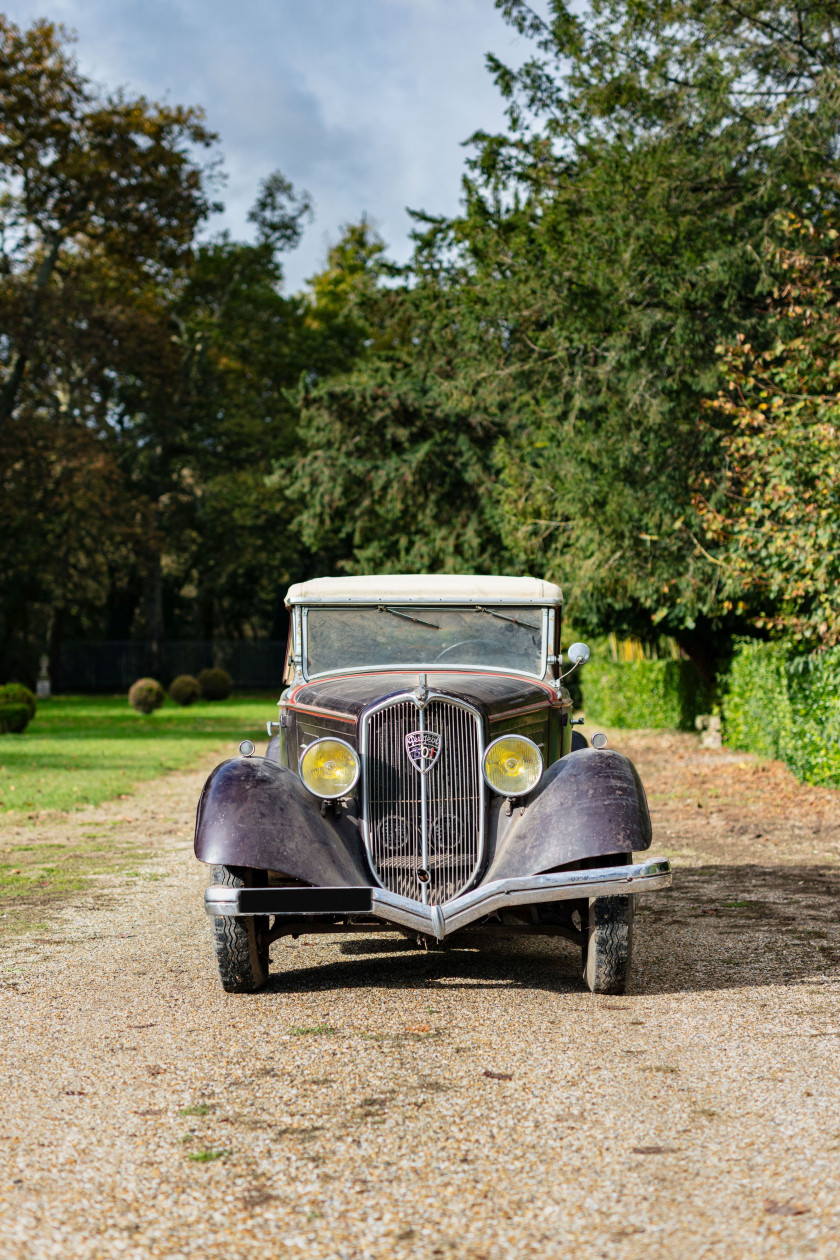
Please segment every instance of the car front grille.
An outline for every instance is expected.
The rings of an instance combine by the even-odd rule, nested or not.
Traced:
[[[434,904],[443,904],[465,889],[473,879],[483,855],[484,791],[481,764],[483,741],[481,716],[473,708],[445,699],[431,697],[422,711],[412,698],[400,698],[375,709],[364,718],[364,824],[369,856],[375,873],[385,888],[404,896]],[[441,735],[440,752],[431,769],[421,776],[406,752],[405,735],[420,729]]]

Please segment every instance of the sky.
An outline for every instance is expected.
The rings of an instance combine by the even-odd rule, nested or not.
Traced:
[[[402,262],[410,254],[408,207],[449,215],[457,210],[465,152],[462,143],[478,128],[493,130],[503,125],[503,105],[483,61],[488,51],[517,64],[529,48],[506,24],[489,0],[31,0],[0,0],[0,9],[19,26],[45,16],[77,31],[77,56],[85,73],[109,88],[123,87],[170,103],[203,105],[211,128],[219,133],[227,178],[224,215],[211,221],[211,230],[228,229],[240,239],[252,236],[246,217],[262,179],[275,168],[313,195],[316,215],[297,250],[285,257],[286,286],[294,291],[322,265],[342,226],[368,215],[389,245],[390,256]]]

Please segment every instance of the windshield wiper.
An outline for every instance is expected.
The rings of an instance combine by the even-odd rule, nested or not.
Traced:
[[[384,606],[379,606],[379,611],[388,613],[394,616],[409,620],[411,622],[439,630],[440,626],[421,619],[399,610]]]
[[[527,626],[527,623],[521,621],[515,618],[497,612],[488,608],[476,606],[474,610],[476,612],[484,613],[493,617],[521,626]]]

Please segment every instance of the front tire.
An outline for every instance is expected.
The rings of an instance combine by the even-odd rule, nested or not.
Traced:
[[[591,992],[605,994],[621,994],[625,992],[631,963],[635,895],[594,897],[588,900],[588,923],[584,923],[585,935],[582,949],[583,979]]]
[[[255,992],[265,985],[269,972],[268,916],[235,917],[218,916],[213,919],[213,941],[221,983],[224,991],[234,993]],[[214,866],[212,883],[235,887],[253,886],[255,872],[245,868]]]

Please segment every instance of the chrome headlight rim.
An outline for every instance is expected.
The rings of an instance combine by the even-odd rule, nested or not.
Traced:
[[[359,781],[361,773],[361,761],[358,753],[349,742],[337,736],[323,736],[313,741],[301,750],[298,761],[298,775],[304,787],[315,797],[322,800],[339,800],[350,796],[354,791]],[[339,744],[349,752],[355,764],[355,773],[351,783],[336,793],[326,794],[316,791],[306,781],[302,772],[304,758],[314,749],[324,743]]]
[[[538,745],[528,737],[515,733],[511,733],[496,737],[485,747],[482,757],[482,772],[486,785],[496,794],[505,797],[518,798],[524,798],[532,793],[539,785],[545,772],[545,762],[541,751]],[[532,786],[523,791],[515,792],[509,792],[494,785],[487,774],[487,758],[493,748],[502,741],[515,739],[530,746],[537,755],[540,767],[539,774]]]

